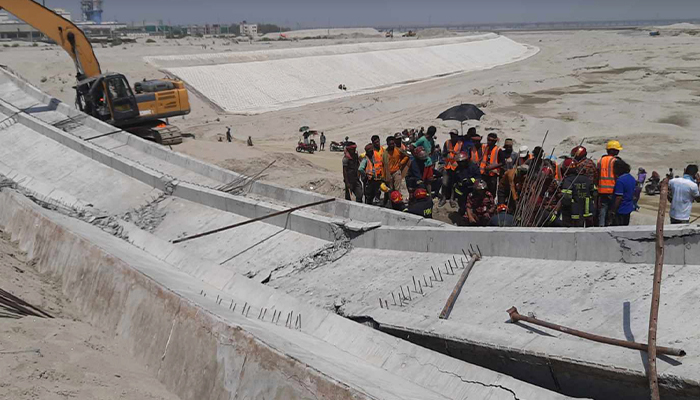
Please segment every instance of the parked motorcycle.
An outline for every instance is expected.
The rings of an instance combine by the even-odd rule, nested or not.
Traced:
[[[302,140],[299,141],[297,146],[296,149],[297,152],[309,152],[307,153],[312,154],[319,149],[315,141],[313,139],[311,140],[310,140],[309,144],[305,144]]]

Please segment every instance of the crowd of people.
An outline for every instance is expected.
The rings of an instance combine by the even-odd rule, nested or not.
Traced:
[[[488,133],[485,144],[475,128],[469,128],[465,135],[456,129],[449,132],[449,138],[441,146],[436,141],[437,129],[432,126],[425,130],[406,130],[386,138],[384,147],[380,136],[374,135],[361,154],[356,144],[346,138],[343,171],[346,199],[395,209],[432,219],[434,207],[443,208],[448,202],[454,211],[451,220],[458,225],[486,226],[565,227],[624,226],[630,224],[630,214],[639,209],[637,205],[647,173],[640,167],[636,178],[631,175],[631,166],[619,156],[623,148],[617,140],[607,142],[605,155],[596,162],[590,158],[584,143],[574,148],[560,161],[539,146],[532,149],[521,145],[516,152],[513,140],[506,138],[500,147],[497,133]],[[688,223],[693,201],[700,200],[697,183],[700,178],[697,165],[688,165],[683,176],[670,180],[671,223]],[[409,199],[404,199],[401,188],[405,184]]]

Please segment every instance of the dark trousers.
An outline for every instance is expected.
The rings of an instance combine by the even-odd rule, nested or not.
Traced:
[[[628,226],[630,222],[630,218],[631,214],[615,214],[614,226]]]
[[[482,178],[486,183],[487,185],[487,189],[492,195],[496,196],[497,194],[498,180],[498,176],[497,175],[493,176],[483,175]]]
[[[325,142],[320,142],[320,148],[319,146],[320,151],[323,151],[325,146]]]
[[[374,204],[374,199],[379,194],[380,190],[381,181],[377,180],[368,180],[365,186],[365,203],[370,205]]]
[[[445,169],[442,176],[442,196],[447,200],[452,199],[452,195],[454,184],[456,172],[455,170]]]
[[[347,185],[346,183],[345,190],[345,199],[349,201],[353,200],[352,199],[351,196],[351,192],[355,197],[355,201],[358,202],[362,203],[363,201],[363,193],[362,186],[360,182],[356,182],[356,183],[352,185]]]
[[[679,220],[672,218],[670,218],[671,224],[688,224],[689,222],[689,220]]]

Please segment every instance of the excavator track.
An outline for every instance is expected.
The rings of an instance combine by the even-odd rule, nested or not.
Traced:
[[[155,121],[150,124],[137,126],[126,128],[127,131],[144,139],[154,141],[157,143],[164,145],[176,145],[183,142],[183,138],[182,133],[178,127],[166,124],[160,121]]]

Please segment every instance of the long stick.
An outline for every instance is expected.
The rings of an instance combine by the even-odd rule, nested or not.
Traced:
[[[631,349],[644,351],[648,351],[648,345],[646,344],[611,338],[606,337],[581,331],[537,319],[519,314],[516,308],[513,307],[508,310],[512,322],[522,321],[541,326],[564,333],[601,343],[608,344]],[[683,349],[679,349],[666,347],[657,347],[658,354],[663,354],[682,357],[687,354]]]
[[[439,316],[440,319],[448,319],[455,304],[460,293],[476,261],[477,261],[481,258],[477,255],[473,255],[468,264],[465,268],[447,301],[442,311]]]
[[[307,204],[259,217],[253,219],[205,232],[182,238],[173,240],[172,243],[175,244],[213,234],[263,220],[280,215],[289,213],[306,208],[335,201],[335,197],[321,201]]]
[[[657,348],[657,330],[660,299],[660,292],[664,258],[664,226],[668,194],[668,177],[661,182],[660,197],[656,226],[656,260],[654,273],[653,290],[649,323],[648,342],[648,376],[651,393],[651,400],[660,400],[656,361],[657,351],[660,352],[660,348]]]

